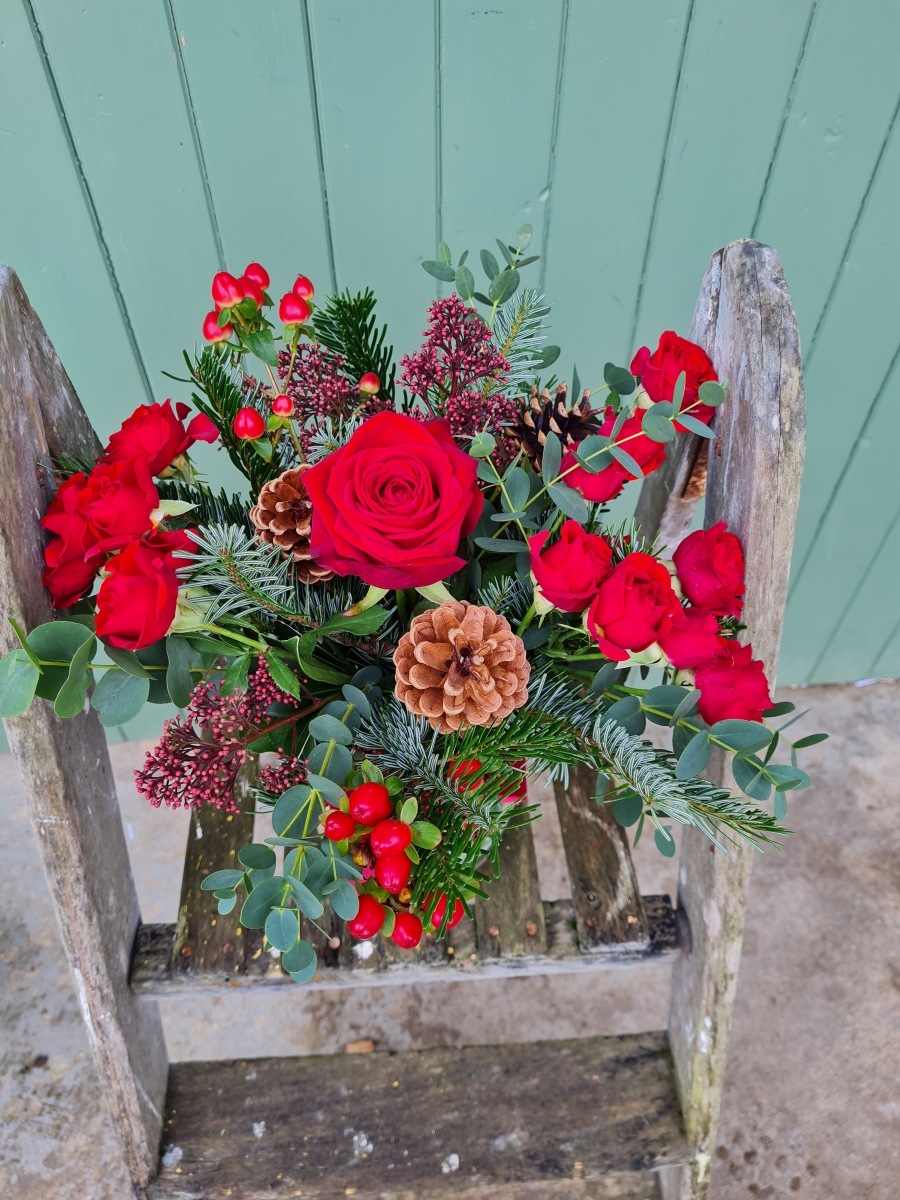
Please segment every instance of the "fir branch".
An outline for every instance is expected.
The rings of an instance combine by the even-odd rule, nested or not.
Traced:
[[[533,383],[540,365],[542,344],[547,341],[545,318],[551,310],[543,295],[535,289],[524,289],[521,295],[515,295],[498,308],[492,328],[493,337],[497,348],[510,365],[509,372],[499,377],[485,379],[482,391],[484,398],[500,392],[513,395],[525,393]]]
[[[387,324],[377,331],[375,314],[376,300],[371,288],[352,297],[349,289],[328,299],[324,307],[316,313],[314,324],[317,337],[326,348],[341,355],[345,359],[350,374],[357,383],[363,374],[372,371],[377,375],[381,384],[381,394],[393,400],[395,391],[395,364],[393,360],[393,345],[386,346]]]
[[[166,528],[194,528],[200,525],[231,525],[253,529],[246,501],[239,495],[228,495],[223,488],[216,496],[206,484],[188,485],[178,478],[159,479],[156,486],[160,499],[175,499],[185,501],[194,505],[193,509],[179,518],[167,517]]]
[[[237,438],[233,431],[234,418],[241,407],[247,406],[256,408],[265,420],[269,415],[263,402],[261,386],[253,381],[255,388],[248,392],[244,384],[246,378],[240,366],[234,366],[223,352],[212,346],[206,346],[200,355],[191,360],[186,352],[184,358],[192,378],[202,391],[203,395],[193,392],[192,399],[198,410],[208,416],[219,429],[221,441],[234,465],[250,482],[256,494],[264,483],[278,475],[283,467],[274,459],[268,462],[260,457],[250,442]]]
[[[514,629],[523,620],[533,601],[533,587],[521,576],[516,574],[498,576],[488,579],[479,590],[478,594],[480,603],[507,617]]]

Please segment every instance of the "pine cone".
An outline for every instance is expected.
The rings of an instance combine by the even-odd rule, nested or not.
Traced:
[[[445,734],[467,725],[488,726],[496,723],[527,702],[530,667],[522,640],[513,633],[506,618],[487,607],[469,604],[465,601],[446,601],[436,608],[428,610],[413,619],[409,632],[403,635],[393,657],[397,669],[395,694],[413,713],[426,716],[432,726]]]
[[[313,508],[302,477],[311,464],[305,463],[283,473],[263,486],[256,505],[250,510],[250,518],[258,532],[260,540],[278,546],[285,557],[293,557],[300,581],[315,583],[331,578],[333,573],[318,566],[309,555],[309,540]]]
[[[536,386],[532,386],[530,408],[525,413],[516,431],[527,456],[540,468],[543,447],[548,432],[554,432],[560,437],[564,449],[581,441],[588,436],[599,432],[600,424],[593,417],[589,390],[585,389],[580,400],[571,409],[567,408],[567,385],[563,383],[557,387],[555,398],[551,398],[549,390],[545,388],[539,398]]]

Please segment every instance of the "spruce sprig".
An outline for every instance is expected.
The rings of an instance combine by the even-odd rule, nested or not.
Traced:
[[[371,288],[354,296],[348,291],[329,297],[323,308],[317,311],[314,322],[316,335],[324,346],[345,358],[349,374],[357,381],[367,372],[375,372],[381,384],[381,394],[393,400],[395,389],[395,368],[392,345],[386,345],[387,325],[377,328],[375,314],[376,300]]]

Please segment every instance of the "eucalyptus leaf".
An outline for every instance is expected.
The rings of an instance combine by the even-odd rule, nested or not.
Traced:
[[[318,742],[327,742],[332,741],[344,746],[352,745],[353,739],[351,731],[337,717],[321,714],[309,722],[309,732]]]
[[[108,658],[124,671],[131,675],[140,678],[149,679],[152,675],[145,668],[135,654],[131,651],[102,642],[103,649]]]
[[[299,923],[296,909],[276,907],[269,912],[266,919],[264,928],[266,938],[273,947],[283,952],[289,951],[297,942],[299,935]]]
[[[276,861],[275,852],[269,847],[261,843],[251,843],[242,847],[238,853],[238,860],[245,868],[263,870],[275,865]]]
[[[244,902],[240,915],[240,923],[244,928],[255,929],[263,929],[270,911],[274,908],[282,906],[290,890],[288,881],[281,877],[272,877],[265,879],[255,886]]]
[[[640,817],[643,810],[643,801],[640,795],[632,794],[620,798],[613,802],[613,814],[616,821],[620,826],[629,827],[635,824]]]
[[[335,742],[323,743],[318,744],[313,750],[308,759],[308,767],[314,774],[324,774],[330,779],[342,785],[347,776],[352,768],[352,757],[347,747]]]
[[[684,688],[671,685],[661,685],[647,691],[640,702],[648,718],[652,723],[660,725],[668,725],[672,716],[684,700],[687,694]],[[652,713],[648,709],[658,710]],[[660,717],[659,712],[665,714]]]
[[[631,395],[634,391],[636,386],[635,379],[632,373],[626,369],[607,362],[604,368],[604,382],[621,396]]]
[[[422,262],[422,266],[425,271],[434,277],[445,282],[455,282],[456,277],[456,273],[452,266],[443,262],[432,260],[426,260]]]
[[[341,880],[334,889],[328,893],[328,898],[332,908],[336,915],[344,920],[350,921],[357,916],[359,909],[359,896],[352,883],[347,880]]]
[[[699,386],[698,395],[703,404],[712,407],[716,407],[722,404],[726,397],[725,390],[721,383],[714,381],[706,381]]]
[[[548,346],[544,346],[538,353],[534,361],[535,370],[539,371],[544,370],[558,360],[561,353],[561,347],[553,345]]]
[[[794,749],[803,749],[819,743],[825,740],[830,736],[826,733],[814,733],[801,738],[794,745]]]
[[[91,682],[91,675],[88,666],[96,650],[97,641],[93,635],[89,635],[88,640],[77,649],[72,659],[67,677],[56,697],[54,704],[54,713],[61,718],[73,717],[83,710],[88,686]]]
[[[24,649],[19,647],[0,658],[0,717],[8,718],[17,716],[26,711],[32,702],[40,673]]]
[[[284,881],[290,888],[298,906],[305,915],[312,920],[318,920],[322,915],[324,911],[323,905],[310,889],[304,884],[292,876],[287,876]]]
[[[91,706],[98,711],[100,723],[105,727],[115,727],[123,725],[136,717],[147,701],[150,687],[150,682],[148,672],[142,677],[127,673],[124,669],[109,669],[104,672],[102,677],[92,693]]]
[[[223,895],[217,898],[217,910],[220,915],[227,915],[235,908],[237,901],[236,895],[233,891],[228,895]]]
[[[489,251],[483,249],[480,253],[482,267],[489,280],[492,281],[499,275],[500,271],[499,265],[494,255]]]
[[[678,758],[675,775],[678,780],[688,780],[699,774],[709,763],[712,748],[708,731],[702,729],[692,737]]]
[[[307,941],[300,940],[286,953],[282,955],[281,964],[291,975],[295,982],[306,982],[314,974],[318,964],[316,952],[313,946]]]
[[[362,719],[367,720],[372,716],[372,709],[366,694],[359,689],[349,684],[345,684],[342,688],[342,695],[347,702],[354,705],[359,714]]]
[[[502,304],[514,294],[519,285],[520,279],[518,271],[513,269],[503,271],[491,282],[488,293],[492,304]]]
[[[478,432],[472,438],[468,452],[472,457],[479,458],[486,458],[490,456],[496,448],[496,440],[490,433],[484,432]],[[495,478],[493,471],[489,470],[489,482],[493,482]]]
[[[732,773],[735,781],[743,792],[749,797],[760,802],[764,802],[768,799],[772,789],[771,782],[760,773],[763,764],[754,755],[747,758],[735,757],[732,761]]]
[[[680,409],[684,397],[686,381],[686,372],[682,371],[679,375],[674,386],[672,400],[673,410],[676,414]]]
[[[209,875],[202,880],[200,886],[203,891],[214,891],[226,888],[235,888],[243,880],[243,872],[236,870],[220,870]]]
[[[711,439],[715,437],[715,433],[705,424],[689,414],[679,413],[678,418],[678,422],[687,430],[707,439]]]
[[[504,501],[508,500],[511,507],[510,511],[521,511],[528,502],[530,493],[528,476],[522,468],[515,467],[507,474],[504,484],[505,492]]]
[[[529,552],[529,547],[524,541],[506,538],[488,538],[480,537],[474,539],[477,546],[489,552],[497,554],[507,554],[523,552]]]
[[[610,433],[610,443],[614,442],[616,438],[621,431],[625,422],[630,414],[630,410],[629,406],[623,404],[616,417],[614,424]]]
[[[194,659],[194,649],[184,637],[170,636],[166,638],[168,662],[166,674],[166,686],[173,703],[179,708],[187,708],[194,685],[189,669]]]
[[[611,705],[604,715],[604,721],[612,721],[627,727],[625,723],[640,714],[641,706],[639,698],[635,696],[626,696]]]
[[[508,266],[512,266],[514,260],[512,253],[506,245],[499,239],[495,239],[496,243]]]
[[[677,435],[673,422],[667,417],[656,412],[655,406],[644,411],[642,422],[642,429],[648,438],[659,443],[665,443],[673,441]]]
[[[277,801],[271,815],[272,824],[275,834],[281,837],[286,837],[289,833],[299,837],[303,830],[298,818],[304,810],[312,790],[309,786],[301,783],[288,789]]]
[[[712,725],[710,731],[711,735],[733,751],[739,752],[757,746],[761,741],[767,745],[773,735],[761,723],[735,719],[725,719]]]
[[[544,484],[551,484],[559,474],[562,457],[562,445],[556,434],[551,431],[547,434],[545,443],[542,450],[542,457],[541,476]]]
[[[76,651],[92,637],[91,632],[82,625],[75,622],[62,620],[46,623],[37,627],[28,634],[25,644],[40,661],[60,661],[70,665]],[[34,691],[39,697],[54,701],[68,678],[69,665],[60,667],[43,666]]]
[[[355,673],[349,682],[354,686],[360,688],[377,684],[383,678],[383,672],[379,667],[373,664],[365,666]]]
[[[674,839],[671,835],[671,831],[669,827],[665,827],[664,831],[656,829],[654,835],[654,840],[658,850],[666,857],[670,858],[674,856],[676,852],[676,845]]]
[[[582,525],[586,524],[589,518],[589,512],[583,497],[576,491],[565,483],[561,481],[549,485],[548,492],[552,500],[562,512]]]
[[[637,478],[642,478],[644,473],[643,470],[633,457],[629,454],[620,446],[614,445],[609,448],[613,456],[630,474]]]
[[[596,674],[590,686],[590,694],[593,696],[600,696],[615,682],[619,667],[614,662],[608,662],[601,667]]]
[[[532,226],[527,223],[521,226],[517,232],[516,237],[516,247],[519,252],[523,252],[527,249],[531,242],[533,233]]]
[[[787,813],[787,798],[783,790],[776,790],[773,802],[773,815],[777,821],[783,821]]]
[[[449,247],[446,242],[442,241],[439,244],[438,251],[439,261],[448,265],[450,265],[452,261],[452,255]]]
[[[346,794],[344,788],[331,779],[317,774],[308,773],[307,778],[309,786],[317,791],[327,801],[332,804],[339,804]]]
[[[470,269],[465,266],[461,266],[456,269],[455,278],[456,289],[461,298],[465,301],[469,301],[473,298],[475,289],[475,282],[474,277]]]

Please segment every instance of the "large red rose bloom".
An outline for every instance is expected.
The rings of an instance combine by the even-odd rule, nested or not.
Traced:
[[[146,647],[162,639],[168,631],[175,617],[179,582],[175,570],[184,563],[173,556],[173,550],[188,549],[193,544],[183,530],[167,534],[158,532],[146,540],[131,541],[122,552],[106,562],[105,570],[109,572],[98,591],[95,624],[97,634],[113,646],[134,650]]]
[[[697,403],[699,386],[704,382],[719,380],[710,358],[701,347],[679,336],[673,331],[666,331],[661,335],[657,349],[651,353],[648,347],[642,347],[635,355],[631,365],[631,373],[641,377],[641,385],[655,403],[672,400],[675,385],[682,370],[686,375],[684,396],[681,406],[682,411],[691,406],[689,415],[708,425],[716,408]],[[685,427],[675,420],[675,429],[684,433]]]
[[[476,481],[477,462],[454,444],[446,420],[422,423],[404,415],[386,412],[368,419],[347,443],[308,471],[303,478],[314,508],[309,552],[316,562],[340,575],[356,575],[370,585],[385,588],[411,588],[436,583],[462,568],[466,562],[456,554],[460,540],[475,528],[484,502]]]
[[[86,562],[86,556],[98,539],[86,516],[79,509],[79,499],[87,482],[86,474],[79,472],[74,474],[60,486],[41,523],[55,535],[49,543],[45,552],[46,569],[43,574],[43,583],[50,590],[54,606],[60,608],[70,607],[90,589],[97,567],[96,562]]]
[[[690,608],[684,611],[684,623],[674,626],[670,632],[659,637],[659,645],[669,662],[677,669],[692,668],[719,658],[727,658],[729,642],[719,635],[719,626],[716,616],[699,609]]]
[[[218,436],[218,430],[211,420],[202,414],[197,415],[185,429],[183,421],[191,409],[183,403],[176,404],[176,412],[172,411],[171,400],[167,399],[162,405],[155,403],[138,407],[117,432],[112,435],[100,463],[113,464],[139,455],[147,458],[150,475],[157,475],[172,463],[175,458],[198,440],[213,442]]]
[[[648,553],[634,552],[627,555],[610,573],[600,587],[587,615],[587,629],[605,655],[614,661],[625,661],[634,653],[640,652],[670,632],[675,625],[684,624],[685,618],[680,603],[671,586],[668,570]]]
[[[740,540],[732,533],[728,532],[725,522],[718,522],[709,529],[696,531],[684,539],[674,552],[673,559],[684,594],[694,606],[721,615],[739,616],[743,606],[744,580],[744,564]]]
[[[562,525],[559,540],[545,550],[545,544],[550,535],[549,531],[543,531],[529,538],[532,572],[541,593],[549,602],[561,610],[571,612],[582,612],[591,601],[600,583],[610,570],[612,559],[612,550],[605,538],[584,531],[577,521],[569,519]]]
[[[739,646],[736,642],[728,642],[728,656],[698,666],[695,671],[695,686],[702,692],[697,708],[703,719],[711,725],[723,719],[737,719],[761,722],[763,712],[773,706],[762,662],[752,659],[752,646]]]
[[[581,493],[587,500],[597,503],[604,503],[619,496],[626,482],[637,478],[616,460],[598,473],[593,474],[579,466],[572,452],[564,454],[561,468],[564,482]],[[666,444],[655,442],[642,433],[643,412],[639,412],[626,419],[615,441],[637,462],[646,475],[658,469],[666,459]],[[599,436],[610,437],[617,416],[612,408],[608,406],[605,419],[599,430]]]

